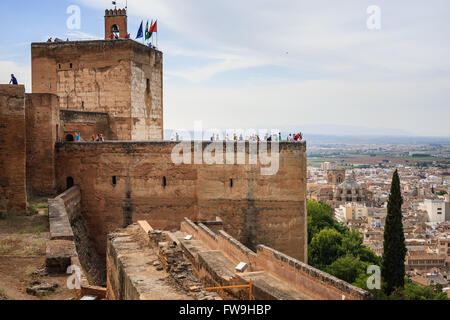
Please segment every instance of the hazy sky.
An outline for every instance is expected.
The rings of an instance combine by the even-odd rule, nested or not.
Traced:
[[[324,127],[324,134],[332,134],[331,125],[367,127],[379,129],[381,134],[391,128],[414,135],[431,135],[450,136],[450,2],[446,0],[370,0],[336,0],[129,0],[129,31],[134,39],[141,20],[159,19],[159,47],[164,53],[164,92],[165,126],[169,128],[192,128],[194,121],[199,120],[208,128],[304,127],[320,129]],[[8,83],[10,73],[15,73],[30,92],[30,42],[46,41],[49,36],[75,39],[103,38],[103,23],[104,9],[112,7],[109,0],[9,1],[3,1],[0,16],[2,35],[0,51],[0,83]],[[81,30],[69,30],[65,24],[69,16],[65,11],[72,3],[81,7]],[[366,8],[376,4],[381,10],[381,30],[368,30],[366,23],[369,15]]]

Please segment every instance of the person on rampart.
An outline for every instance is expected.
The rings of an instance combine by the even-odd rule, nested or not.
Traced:
[[[10,84],[14,85],[18,85],[18,82],[14,75],[15,74],[11,74],[11,79],[9,83]]]

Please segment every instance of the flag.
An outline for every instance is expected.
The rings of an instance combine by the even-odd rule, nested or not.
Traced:
[[[151,38],[153,34],[153,32],[151,31],[153,27],[154,24],[153,21],[152,19],[149,30],[148,31],[148,37]]]
[[[150,33],[157,33],[157,19],[153,25],[152,25],[150,29]]]
[[[151,33],[149,31],[149,25],[147,20],[147,22],[145,32],[145,40],[147,40],[151,38]],[[150,27],[151,29],[151,26]]]
[[[136,39],[144,37],[143,36],[143,22],[142,20],[140,27],[138,31],[138,33],[136,37]]]

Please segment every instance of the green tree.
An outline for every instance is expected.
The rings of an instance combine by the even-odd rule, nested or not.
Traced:
[[[326,266],[330,265],[332,263],[345,253],[342,247],[342,240],[343,236],[339,232],[334,229],[329,228],[325,228],[312,238],[311,244],[309,248],[309,263],[313,266],[319,269],[324,270]]]
[[[359,257],[355,257],[350,254],[345,255],[339,258],[326,268],[325,271],[349,283],[354,283],[361,275],[365,275],[369,264],[361,261]]]
[[[418,285],[407,279],[405,282],[404,294],[408,300],[449,300],[445,292],[442,292],[442,288],[429,286],[422,286]]]
[[[308,201],[307,205],[308,221],[308,244],[311,244],[312,238],[325,228],[331,228],[336,230],[342,234],[347,228],[339,224],[333,217],[333,211],[332,207],[324,203],[320,202]]]
[[[400,181],[397,169],[393,175],[390,194],[387,207],[387,214],[384,232],[384,246],[382,272],[382,277],[384,281],[384,290],[387,295],[391,295],[395,289],[404,288],[405,270],[405,260],[406,250],[402,219],[402,209],[403,199],[401,194]]]

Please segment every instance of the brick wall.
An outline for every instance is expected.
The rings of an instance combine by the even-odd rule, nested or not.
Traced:
[[[75,133],[79,132],[81,137],[81,141],[90,141],[93,135],[95,139],[98,134],[103,134],[105,140],[117,140],[118,138],[116,134],[111,129],[109,115],[106,113],[65,110],[61,110],[61,125],[63,128],[63,135],[61,141],[67,141],[66,137],[71,134],[75,139]]]
[[[372,298],[369,293],[346,282],[308,265],[286,254],[263,245],[259,245],[256,253],[247,248],[241,243],[223,231],[220,231],[213,241],[211,241],[212,235],[211,230],[200,225],[198,227],[187,218],[181,225],[181,231],[193,236],[193,240],[201,240],[204,245],[211,250],[220,250],[237,265],[240,261],[248,264],[248,268],[245,272],[253,272],[264,271],[286,282],[312,298],[322,300],[363,300]],[[193,263],[197,262],[194,256]],[[207,268],[202,271],[207,273]]]
[[[26,139],[25,116],[25,91],[24,86],[0,85],[0,184],[0,211],[10,213],[25,214],[27,210],[26,181]]]
[[[56,195],[55,174],[55,160],[54,145],[58,138],[61,134],[60,129],[59,119],[58,96],[51,94],[26,94],[26,102],[27,160],[27,191],[30,196]]]
[[[257,265],[266,271],[288,282],[300,290],[317,299],[324,300],[362,300],[371,299],[370,294],[366,291],[351,285],[344,281],[339,279],[299,261],[285,254],[261,244],[258,248],[256,261]]]
[[[32,75],[33,93],[52,93],[59,96],[61,109],[108,113],[110,118],[110,127],[119,140],[163,140],[162,71],[162,53],[132,40],[123,40],[105,41],[96,41],[67,42],[57,43],[32,43]]]
[[[91,239],[84,225],[84,221],[81,215],[81,194],[79,186],[75,186],[53,199],[49,199],[49,211],[50,239],[47,243],[47,256],[46,261],[47,267],[57,273],[65,273],[68,267],[74,264],[74,258],[77,266],[82,267],[82,290],[96,289],[90,285],[104,286],[106,282],[106,269],[105,262],[101,259],[93,248]]]
[[[169,230],[178,228],[186,216],[195,221],[215,220],[218,215],[223,219],[225,230],[246,245],[268,244],[305,262],[306,258],[306,215],[305,198],[306,180],[305,145],[290,143],[281,144],[280,169],[276,176],[261,176],[260,165],[176,165],[172,163],[171,154],[176,144],[167,142],[141,142],[137,143],[109,142],[104,144],[86,143],[71,144],[67,143],[57,144],[57,183],[59,191],[65,190],[67,177],[73,178],[75,184],[80,185],[82,194],[82,212],[91,235],[95,236],[98,252],[105,254],[106,234],[117,228],[141,220],[147,220],[157,229]],[[234,179],[233,188],[229,183],[229,179]],[[165,176],[166,186],[162,183]]]

